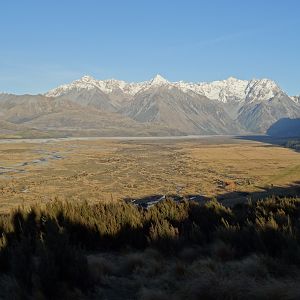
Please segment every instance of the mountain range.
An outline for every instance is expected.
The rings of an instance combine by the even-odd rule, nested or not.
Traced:
[[[98,136],[142,136],[183,135],[192,134],[196,135],[266,133],[269,128],[280,119],[287,118],[293,119],[300,118],[300,96],[288,96],[274,81],[267,79],[240,80],[232,77],[225,80],[199,83],[177,82],[170,82],[158,74],[152,80],[136,83],[129,83],[124,81],[112,79],[108,80],[97,80],[89,76],[85,76],[68,84],[62,85],[43,94],[35,95],[16,95],[4,93],[0,94],[0,137]]]

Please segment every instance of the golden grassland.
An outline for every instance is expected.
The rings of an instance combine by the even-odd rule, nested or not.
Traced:
[[[38,142],[26,142],[0,143],[0,211],[4,211],[21,204],[30,205],[37,202],[46,202],[56,199],[77,201],[84,200],[93,202],[118,200],[128,198],[139,198],[151,195],[178,194],[182,196],[193,195],[199,195],[210,197],[230,194],[230,199],[234,198],[233,192],[237,193],[236,198],[240,197],[239,191],[246,192],[258,192],[270,186],[285,186],[300,180],[300,154],[290,149],[254,141],[241,140],[228,137],[209,137],[200,139],[120,140],[73,140]]]

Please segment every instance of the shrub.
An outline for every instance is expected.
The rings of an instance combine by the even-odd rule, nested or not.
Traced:
[[[160,221],[158,221],[151,224],[149,231],[149,243],[152,244],[156,245],[158,247],[163,250],[170,250],[176,243],[178,239],[179,233],[178,229],[172,226],[167,220],[163,219]]]
[[[176,299],[175,294],[190,299],[201,297],[207,299],[238,299],[243,296],[247,299],[259,298],[262,286],[268,287],[270,295],[275,295],[271,289],[267,280],[261,285],[257,285],[256,279],[271,276],[279,286],[291,286],[294,294],[299,295],[295,285],[287,283],[282,284],[278,283],[279,278],[300,278],[300,198],[272,198],[240,204],[227,208],[214,199],[203,204],[194,202],[166,200],[146,211],[125,203],[99,204],[93,205],[86,203],[55,202],[29,209],[20,208],[9,215],[0,216],[0,285],[7,283],[7,287],[0,287],[0,297],[4,298],[13,288],[12,299],[25,299],[88,298],[97,295],[110,295],[118,280],[129,290],[128,297],[156,298],[172,297]],[[148,282],[153,275],[156,279],[155,284],[159,284],[156,293]],[[185,281],[186,289],[179,285],[179,281]],[[258,293],[250,291],[257,288]]]

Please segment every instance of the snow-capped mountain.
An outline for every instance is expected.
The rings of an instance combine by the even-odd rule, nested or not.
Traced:
[[[51,90],[45,94],[46,96],[55,97],[66,95],[72,91],[80,92],[82,90],[88,91],[97,89],[108,95],[117,91],[133,96],[142,91],[144,91],[150,88],[160,86],[176,87],[184,92],[191,92],[205,96],[210,99],[220,101],[224,103],[237,101],[239,102],[248,100],[248,102],[257,101],[262,101],[267,100],[273,97],[278,93],[282,92],[281,90],[274,81],[267,79],[242,80],[231,77],[225,80],[209,82],[191,83],[181,81],[177,82],[171,82],[164,78],[158,74],[152,80],[136,83],[128,83],[124,81],[112,79],[108,80],[97,80],[89,76],[85,76],[80,79]]]
[[[44,94],[49,97],[56,97],[65,95],[74,90],[79,91],[85,90],[85,91],[97,89],[106,94],[110,94],[116,91],[121,91],[125,93],[130,95],[134,95],[146,86],[151,84],[151,82],[132,83],[128,83],[124,81],[120,80],[113,79],[103,80],[97,80],[90,76],[84,76],[77,80],[76,80],[69,84],[65,84],[58,87]],[[155,77],[152,81],[156,81]]]
[[[113,111],[127,116],[139,122],[148,123],[160,123],[178,129],[182,132],[195,133],[229,133],[242,131],[263,132],[272,124],[282,117],[294,117],[300,116],[300,105],[297,97],[292,98],[282,91],[276,83],[269,79],[262,79],[242,80],[232,77],[225,80],[195,83],[181,81],[171,82],[157,74],[152,80],[135,83],[128,83],[124,81],[112,79],[108,80],[97,80],[89,76],[85,76],[78,80],[50,91],[45,96],[67,98],[82,105],[95,107],[109,112]],[[221,120],[216,113],[222,116]]]
[[[85,76],[68,84],[63,85],[51,90],[44,95],[29,95],[17,96],[9,94],[0,94],[0,122],[6,129],[5,133],[13,131],[17,127],[22,132],[50,131],[60,135],[175,135],[194,134],[223,134],[264,133],[274,124],[284,118],[300,118],[300,105],[299,96],[290,97],[273,81],[269,79],[240,80],[233,77],[223,80],[196,83],[180,81],[176,82],[171,82],[157,74],[152,80],[135,83],[112,79],[106,80],[98,80],[90,76]]]
[[[203,95],[210,99],[220,101],[224,103],[232,101],[242,101],[246,96],[245,92],[249,82],[245,80],[241,80],[231,77],[230,76],[227,80],[209,82],[195,83],[186,83],[181,81],[174,84],[178,87],[186,91],[190,90],[198,94]]]

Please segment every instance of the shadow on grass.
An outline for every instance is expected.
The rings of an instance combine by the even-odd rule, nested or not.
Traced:
[[[300,197],[300,181],[297,181],[289,185],[283,186],[276,186],[272,185],[266,186],[259,186],[260,191],[251,192],[241,191],[236,191],[226,192],[222,194],[217,196],[217,198],[223,205],[227,206],[231,206],[237,203],[240,203],[250,199],[250,200],[255,201],[269,197]]]
[[[260,191],[251,192],[245,191],[226,191],[216,196],[216,199],[221,203],[226,206],[230,206],[250,200],[256,201],[268,197],[300,197],[300,181],[298,181],[286,186],[277,186],[271,185],[263,187],[264,186],[259,186]],[[181,196],[179,195],[172,195],[154,194],[143,197],[137,198],[124,198],[125,202],[133,204],[142,208],[148,209],[154,205],[167,199],[171,199],[175,201],[180,201],[185,200],[190,201],[194,201],[198,203],[203,204],[211,200],[211,198],[198,194],[193,194]]]
[[[239,140],[243,140],[254,141],[267,144],[279,146],[283,146],[283,148],[286,144],[291,138],[285,137],[277,137],[266,135],[244,135],[242,136],[235,136],[234,138]]]

